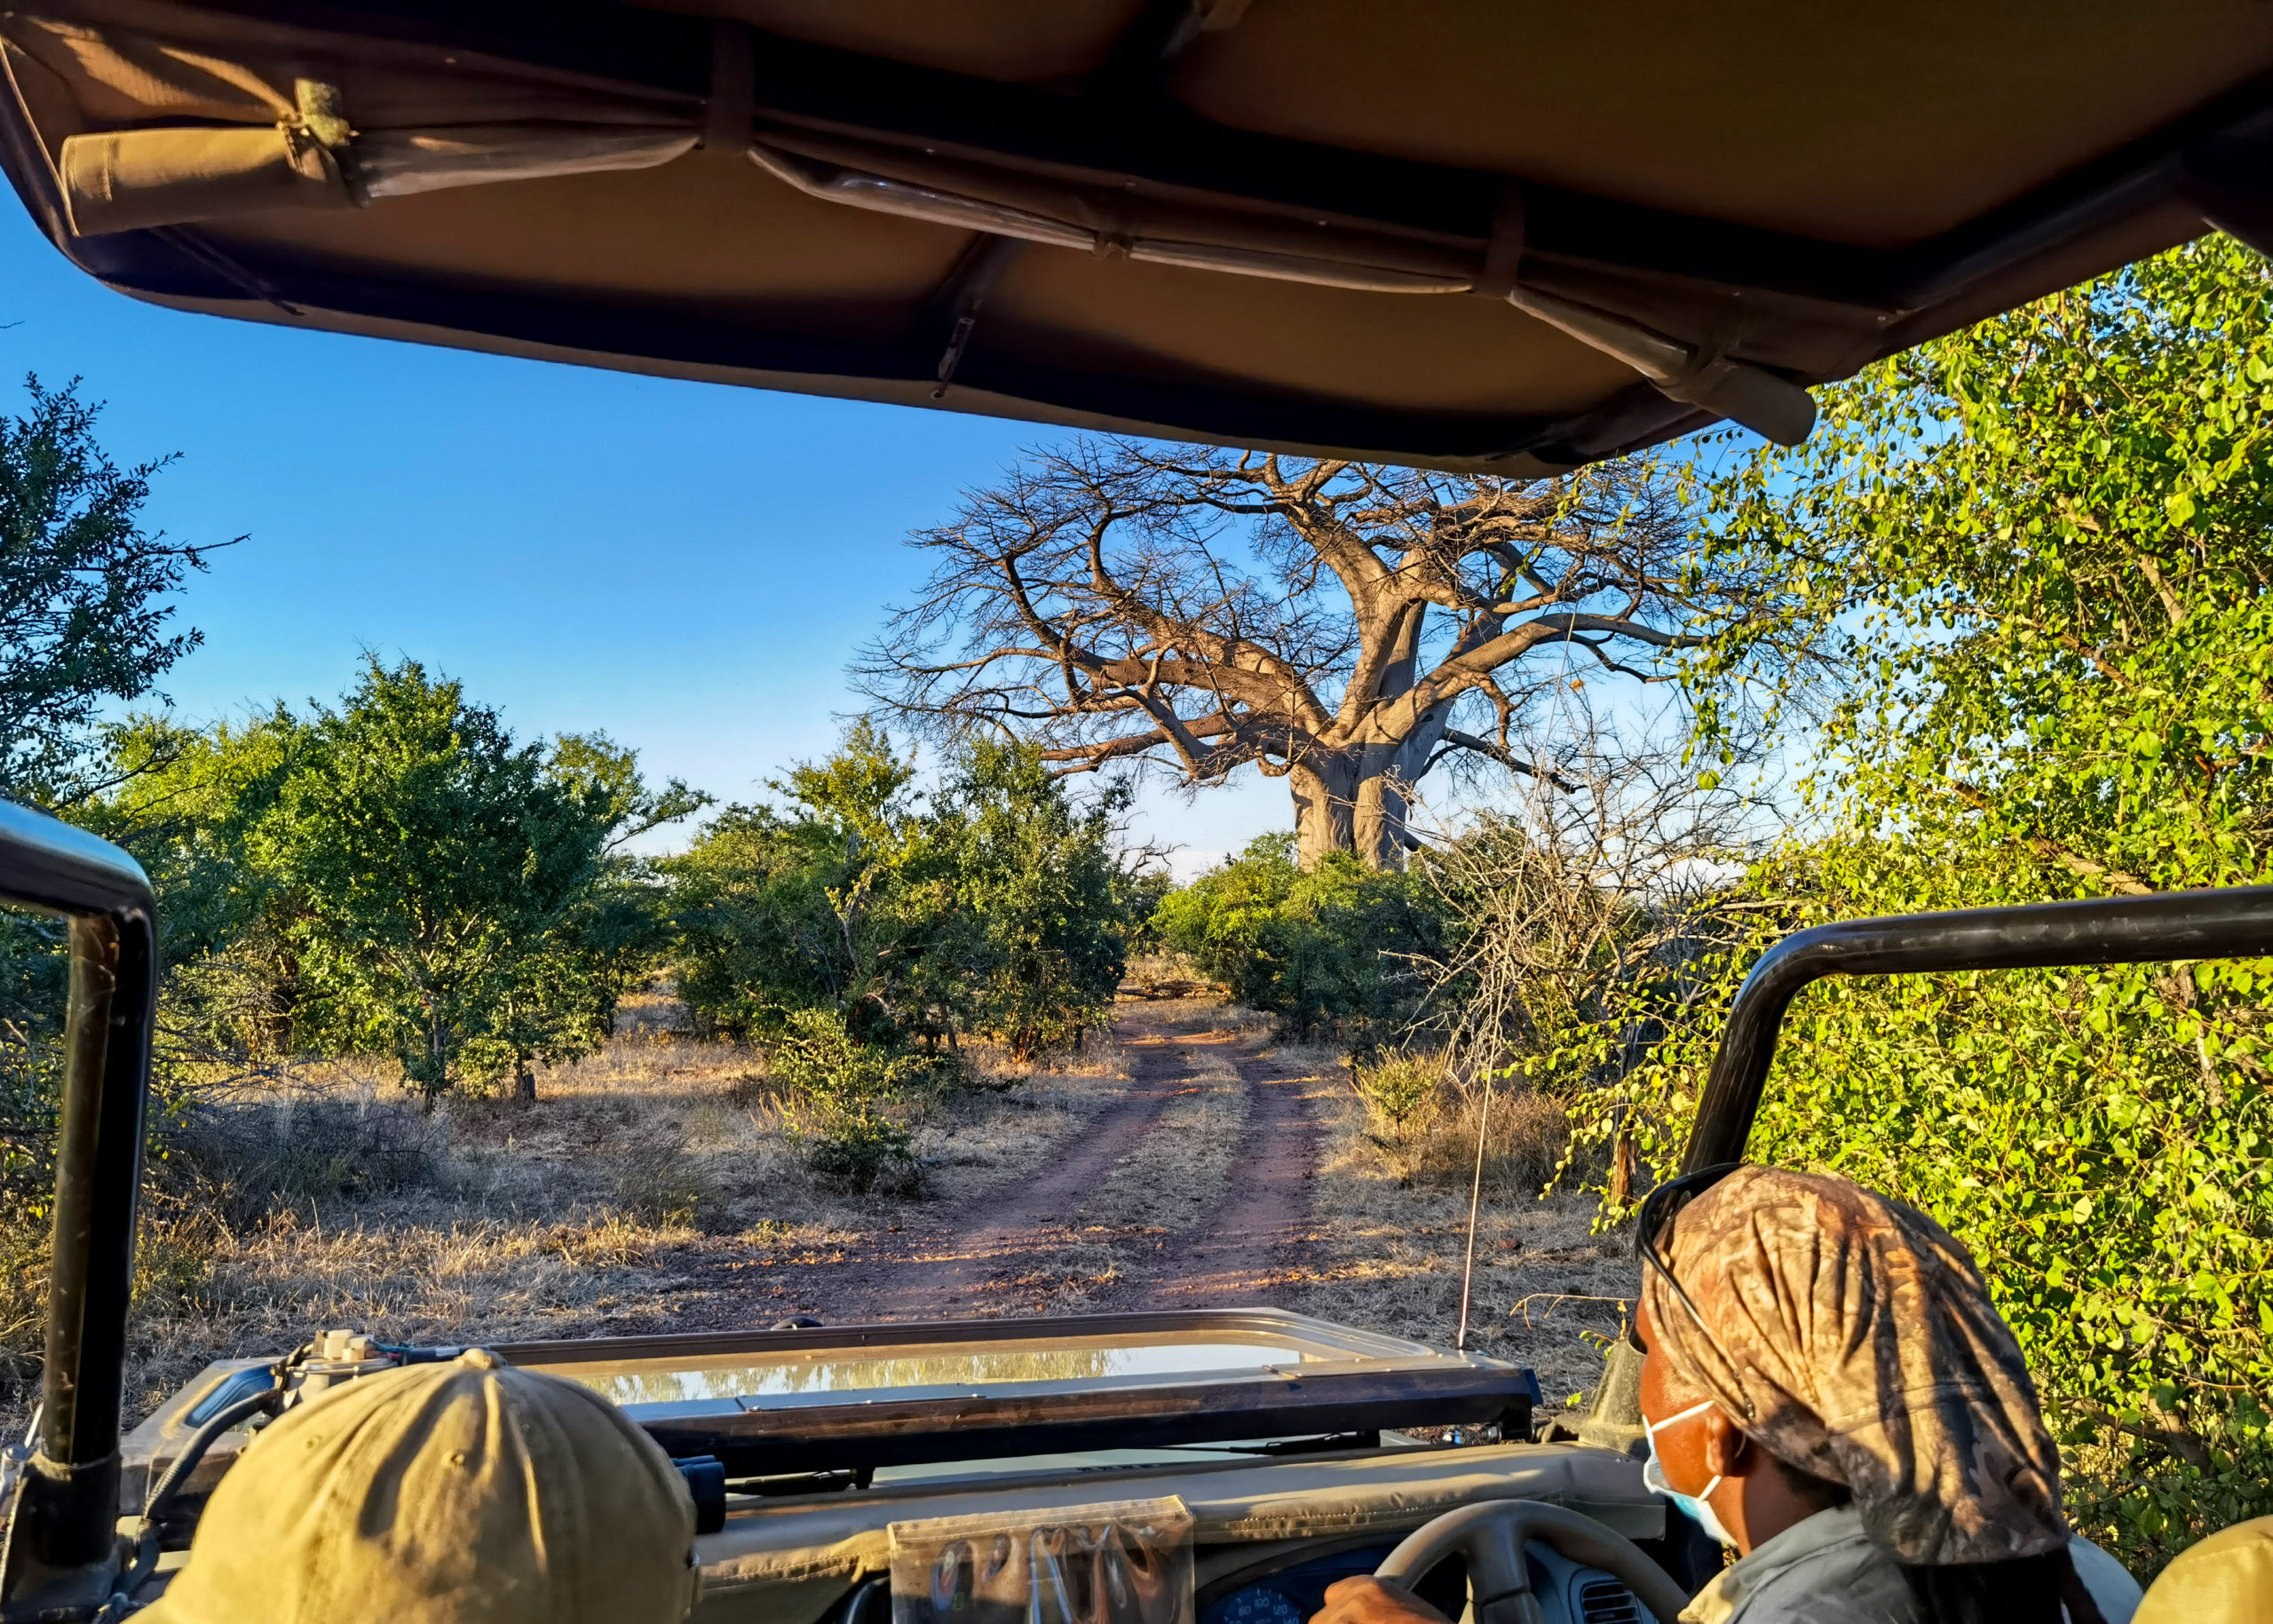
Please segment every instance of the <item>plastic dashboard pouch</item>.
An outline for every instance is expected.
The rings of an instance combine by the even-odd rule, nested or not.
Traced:
[[[891,1524],[891,1576],[893,1624],[1194,1624],[1192,1517],[1181,1499],[1169,1497]]]

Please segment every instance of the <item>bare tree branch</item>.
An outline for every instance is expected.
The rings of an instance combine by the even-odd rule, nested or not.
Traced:
[[[1444,734],[1446,749],[1458,748],[1486,757],[1512,772],[1543,780],[1567,796],[1582,793],[1586,785],[1534,762],[1523,759],[1497,743],[1458,730],[1447,729]],[[1446,751],[1441,750],[1428,764],[1434,766]]]
[[[1574,661],[1636,683],[1664,680],[1673,656],[1758,602],[1761,586],[1696,553],[1675,471],[1651,461],[1625,462],[1548,481],[1453,476],[1359,463],[1095,440],[1033,454],[994,485],[967,493],[954,519],[912,539],[935,560],[930,580],[855,664],[855,684],[877,702],[944,735],[987,725],[1018,731],[1065,773],[1117,764],[1161,770],[1186,786],[1219,782],[1246,766],[1290,780],[1306,862],[1330,849],[1355,850],[1377,865],[1399,860],[1407,795],[1450,752],[1528,775],[1538,768],[1509,738],[1550,710]]]

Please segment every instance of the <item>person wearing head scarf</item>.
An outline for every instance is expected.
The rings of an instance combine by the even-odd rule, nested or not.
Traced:
[[[511,1367],[488,1351],[471,1350],[453,1361],[413,1366],[358,1379],[289,1411],[256,1437],[222,1479],[200,1520],[188,1561],[137,1624],[681,1624],[696,1601],[695,1508],[683,1479],[661,1448],[602,1395],[574,1382]]]
[[[1737,1555],[1682,1612],[1684,1624],[2128,1624],[2140,1588],[2112,1557],[2071,1535],[2062,1509],[2058,1460],[2018,1347],[1967,1251],[1928,1216],[1844,1179],[1749,1166],[1730,1170],[1682,1208],[1655,1199],[1643,1215],[1643,1279],[1635,1332],[1644,1351],[1639,1399],[1651,1454],[1645,1479]],[[1395,1588],[1364,1578],[1337,1584],[1312,1624],[1403,1624],[1436,1615]]]
[[[1696,1624],[1772,1624],[1862,1618],[1908,1624],[2122,1624],[2137,1603],[2139,1588],[2110,1557],[2072,1536],[2063,1510],[2057,1455],[2018,1346],[1968,1251],[1927,1216],[1842,1178],[1745,1166],[1727,1173],[1641,1243],[1646,1262],[1635,1330],[1646,1351],[1641,1395],[1655,1483],[1740,1556],[1699,1594],[1683,1617]]]

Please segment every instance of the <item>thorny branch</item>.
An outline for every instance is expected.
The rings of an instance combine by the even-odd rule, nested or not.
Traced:
[[[1595,717],[1580,714],[1573,724],[1580,741],[1563,770],[1580,788],[1572,795],[1538,781],[1509,811],[1483,815],[1456,838],[1435,843],[1421,872],[1453,925],[1442,959],[1414,961],[1429,991],[1411,1042],[1442,1050],[1448,1077],[1463,1088],[1521,1059],[1545,1056],[1587,1031],[1611,1038],[1605,1066],[1619,1070],[1637,1063],[1664,1028],[1667,1016],[1705,995],[1707,980],[1693,968],[1734,867],[1758,851],[1774,824],[1774,810],[1740,788],[1701,788],[1677,747],[1622,738]]]

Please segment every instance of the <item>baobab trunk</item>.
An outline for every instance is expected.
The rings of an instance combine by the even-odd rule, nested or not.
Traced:
[[[1353,852],[1372,870],[1400,867],[1405,848],[1403,835],[1407,804],[1402,784],[1391,771],[1366,772],[1366,763],[1361,754],[1355,759],[1345,758],[1295,764],[1287,774],[1295,813],[1297,860],[1303,871],[1314,870],[1330,852]]]
[[[1403,867],[1406,848],[1406,824],[1409,808],[1403,782],[1391,772],[1379,772],[1366,776],[1359,783],[1353,820],[1353,848],[1368,868],[1377,871]]]
[[[1346,763],[1331,759],[1315,764],[1297,763],[1287,772],[1295,816],[1297,860],[1303,871],[1315,870],[1330,852],[1353,851],[1354,775]]]

